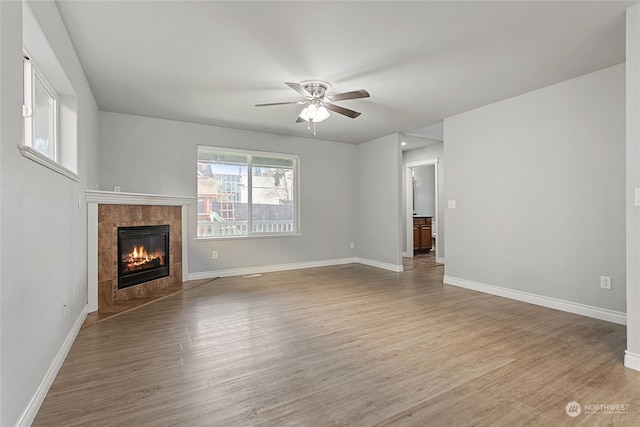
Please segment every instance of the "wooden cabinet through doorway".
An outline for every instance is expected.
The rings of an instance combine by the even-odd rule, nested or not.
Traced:
[[[418,253],[428,253],[432,248],[432,217],[413,217],[413,237],[414,255]]]

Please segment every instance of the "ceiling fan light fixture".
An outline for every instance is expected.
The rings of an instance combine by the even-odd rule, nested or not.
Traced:
[[[308,120],[314,120],[316,116],[318,109],[316,105],[312,103],[304,109],[306,110],[305,114],[308,118]]]
[[[320,106],[317,110],[316,115],[314,119],[314,122],[320,122],[327,119],[330,115],[330,114],[326,107],[324,106]]]
[[[326,107],[322,105],[318,106],[314,104],[310,104],[309,106],[305,107],[302,111],[299,116],[302,120],[309,121],[316,123],[326,120],[330,115],[330,114]]]
[[[298,83],[285,82],[286,85],[297,92],[306,99],[303,101],[293,101],[257,104],[256,107],[273,106],[294,104],[305,106],[300,113],[296,123],[307,122],[307,128],[311,130],[311,123],[313,123],[313,130],[315,136],[316,124],[325,120],[331,116],[329,110],[352,119],[359,117],[361,113],[350,109],[333,104],[337,101],[366,98],[371,95],[364,89],[340,93],[331,96],[327,96],[327,92],[331,89],[331,85],[326,82],[313,80],[309,80]]]

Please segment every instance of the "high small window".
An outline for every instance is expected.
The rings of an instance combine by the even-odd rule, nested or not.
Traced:
[[[201,146],[198,149],[197,169],[198,183],[198,223],[197,236],[201,238],[219,237],[299,234],[298,215],[298,156]]]
[[[39,164],[76,182],[82,182],[78,173],[78,96],[58,58],[33,12],[30,3],[25,1],[22,5],[23,78],[23,142],[18,145],[22,156]]]
[[[29,146],[41,154],[57,162],[58,144],[57,130],[58,106],[58,96],[46,79],[33,63],[31,59],[25,53],[24,60],[24,86],[23,106],[24,128],[24,145]]]

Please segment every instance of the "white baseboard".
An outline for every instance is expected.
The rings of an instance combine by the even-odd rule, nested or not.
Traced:
[[[358,263],[375,267],[396,272],[403,272],[402,265],[398,265],[362,258],[344,258],[305,262],[262,266],[210,271],[194,273],[189,273],[188,280],[198,280],[209,279],[219,277],[226,277],[266,273],[272,272],[312,268]]]
[[[595,307],[558,299],[500,287],[467,280],[449,276],[444,276],[443,281],[446,284],[473,290],[498,296],[520,301],[567,312],[607,321],[623,325],[626,325],[626,313]]]
[[[379,268],[396,272],[402,272],[403,268],[402,264],[398,265],[368,259],[364,258],[356,258],[356,262],[362,264]]]
[[[437,257],[436,260],[437,263],[440,264],[445,264],[445,258],[443,257]]]
[[[628,350],[625,350],[624,365],[625,367],[639,371],[640,371],[640,354],[633,353]]]
[[[87,316],[89,307],[85,306],[71,329],[58,353],[49,368],[34,395],[20,417],[15,426],[26,427],[31,426],[46,396],[58,373]]]
[[[283,264],[260,266],[221,270],[193,273],[189,273],[188,280],[195,280],[208,279],[218,277],[225,277],[246,275],[273,272],[310,268],[357,263],[357,258],[342,258],[340,259],[334,259],[317,261]]]

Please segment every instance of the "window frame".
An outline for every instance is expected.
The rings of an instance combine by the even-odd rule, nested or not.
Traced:
[[[198,219],[197,220],[198,210],[196,208],[196,235],[195,240],[221,240],[244,239],[253,239],[283,237],[293,237],[302,235],[300,220],[300,156],[296,154],[262,151],[244,149],[204,145],[197,145],[196,168],[200,160],[200,154],[201,150],[218,153],[224,153],[247,156],[247,234],[239,235],[203,236],[199,236]],[[253,232],[253,157],[281,158],[293,161],[293,201],[292,205],[293,209],[293,230],[290,232]],[[200,196],[198,184],[196,179],[196,200]]]
[[[59,96],[35,62],[31,59],[25,50],[23,53],[23,69],[24,73],[23,92],[23,115],[24,123],[23,144],[58,163],[59,143],[59,125],[58,120]],[[35,102],[36,83],[38,80],[48,95],[53,104],[49,119],[51,127],[48,144],[48,155],[34,147],[35,127],[35,110],[34,106]]]

